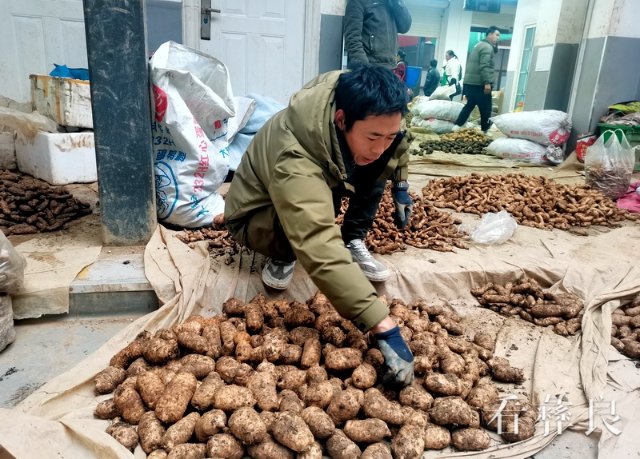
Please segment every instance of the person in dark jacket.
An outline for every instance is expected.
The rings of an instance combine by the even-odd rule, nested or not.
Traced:
[[[438,61],[433,58],[430,62],[430,67],[427,73],[424,88],[423,88],[425,96],[430,96],[435,90],[438,86],[440,81],[440,74],[437,68]]]
[[[467,120],[473,109],[478,106],[481,117],[481,129],[485,134],[490,126],[490,119],[492,103],[491,93],[495,78],[495,71],[494,55],[498,52],[497,44],[500,38],[500,30],[495,26],[491,26],[487,30],[485,39],[476,44],[468,59],[464,79],[463,94],[468,99],[465,105],[462,109],[455,123],[454,131],[460,128]]]
[[[240,162],[225,199],[224,219],[229,230],[238,243],[269,257],[262,271],[263,284],[276,289],[286,289],[292,279],[295,264],[297,260],[342,316],[353,321],[360,330],[372,332],[384,356],[388,371],[382,380],[408,385],[413,380],[413,357],[387,307],[379,298],[371,282],[385,280],[391,276],[390,270],[367,251],[364,240],[372,225],[388,179],[393,180],[392,193],[396,208],[396,225],[401,228],[407,225],[411,216],[412,202],[408,192],[408,136],[400,128],[408,100],[405,86],[390,70],[378,65],[363,65],[346,72],[338,71],[320,75],[291,97],[288,107],[275,115],[259,130]],[[334,222],[343,196],[349,196],[349,204],[341,227]]]
[[[349,69],[358,64],[365,63],[380,64],[390,69],[394,69],[396,65],[397,45],[397,34],[409,32],[412,21],[411,16],[403,0],[348,0],[346,7],[344,19],[344,37]]]

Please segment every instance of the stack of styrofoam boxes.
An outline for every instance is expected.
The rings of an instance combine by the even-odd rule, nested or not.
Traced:
[[[94,140],[93,129],[90,92],[90,82],[68,78],[53,77],[46,75],[31,75],[31,91],[33,108],[41,114],[48,117],[69,130],[86,129],[79,132],[62,132],[56,133],[40,132],[32,139],[16,138],[16,157],[19,170],[56,185],[92,182],[97,180],[97,173]]]

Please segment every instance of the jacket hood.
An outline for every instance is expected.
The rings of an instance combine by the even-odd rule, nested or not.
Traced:
[[[314,157],[332,162],[341,156],[333,152],[339,153],[334,125],[335,107],[333,103],[337,81],[342,71],[333,71],[318,76],[305,85],[302,89],[292,96],[286,112],[285,123],[295,135],[297,140],[304,149],[313,153]],[[325,107],[325,110],[318,110],[319,107]]]

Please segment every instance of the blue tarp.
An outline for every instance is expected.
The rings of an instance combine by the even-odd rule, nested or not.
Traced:
[[[50,76],[75,79],[82,80],[89,80],[89,74],[88,69],[84,68],[69,68],[65,65],[59,65],[54,63],[54,68],[49,74]]]

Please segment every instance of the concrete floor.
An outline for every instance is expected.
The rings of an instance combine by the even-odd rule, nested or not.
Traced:
[[[0,353],[0,408],[12,408],[52,378],[70,369],[99,347],[110,338],[141,315],[140,313],[122,313],[115,315],[87,315],[83,316],[75,315],[47,316],[37,319],[22,320],[15,322],[16,340]]]

